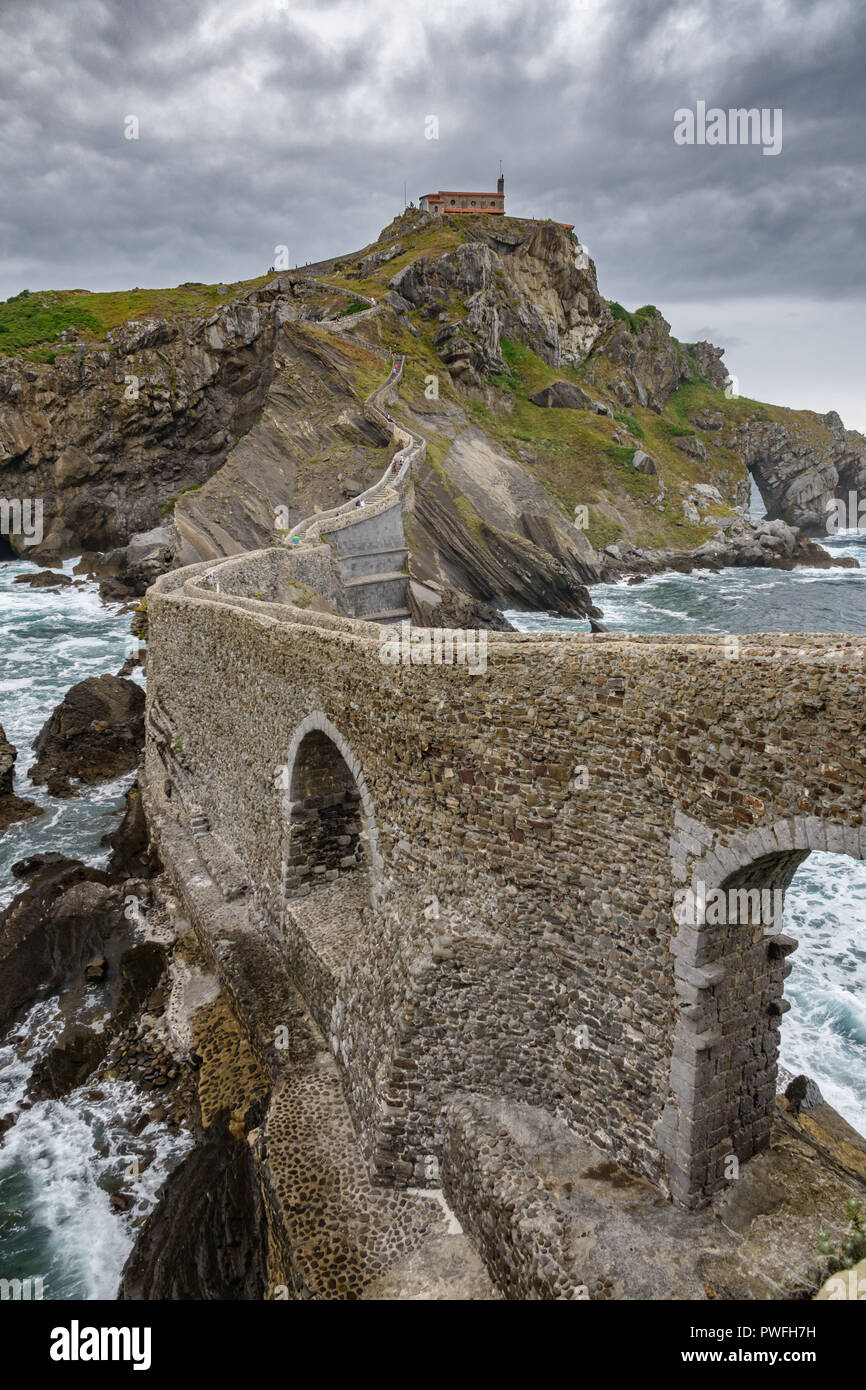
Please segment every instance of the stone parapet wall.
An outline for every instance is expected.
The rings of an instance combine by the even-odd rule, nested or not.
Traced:
[[[364,833],[373,850],[372,891],[355,950],[337,971],[330,1040],[365,1148],[382,1181],[424,1182],[444,1144],[444,1110],[456,1091],[509,1095],[547,1108],[636,1171],[666,1180],[681,1201],[700,1201],[717,1185],[725,1151],[744,1157],[761,1145],[782,1000],[784,958],[745,926],[720,935],[676,925],[674,894],[697,875],[718,884],[756,864],[761,881],[784,872],[783,856],[821,846],[866,858],[866,638],[765,636],[742,640],[735,660],[723,638],[487,633],[487,669],[473,676],[463,666],[383,665],[378,627],[249,597],[250,592],[276,595],[303,558],[281,549],[173,573],[149,590],[149,708],[158,704],[213,835],[230,846],[250,884],[254,916],[277,943],[285,937],[292,818],[277,775],[300,725],[329,729],[362,792]],[[167,777],[156,740],[148,738],[148,777]],[[412,629],[421,657],[424,632]]]
[[[446,1198],[481,1253],[488,1270],[507,1299],[517,1301],[570,1301],[589,1297],[586,1288],[576,1280],[567,1245],[567,1224],[555,1200],[539,1181],[537,1172],[526,1162],[506,1126],[496,1121],[479,1097],[467,1096],[454,1103],[446,1112],[442,1162],[443,1189]]]

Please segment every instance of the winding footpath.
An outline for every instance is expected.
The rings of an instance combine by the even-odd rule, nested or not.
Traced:
[[[365,296],[339,291],[370,305],[358,315],[321,321],[319,327],[338,336],[350,338],[356,345],[391,363],[387,379],[366,398],[362,407],[365,418],[385,431],[402,446],[389,462],[380,478],[358,497],[329,510],[316,512],[291,529],[287,541],[288,546],[316,546],[327,540],[335,545],[337,565],[350,616],[389,622],[407,620],[408,552],[403,542],[402,519],[393,518],[390,527],[384,513],[401,506],[415,465],[424,460],[427,440],[393,419],[386,408],[393,398],[404,374],[405,356],[396,359],[386,350],[351,333],[359,320],[376,317],[384,308]],[[310,280],[318,288],[339,289],[320,281]],[[390,542],[382,539],[391,531]]]

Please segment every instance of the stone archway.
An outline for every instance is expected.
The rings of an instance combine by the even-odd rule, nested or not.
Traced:
[[[768,1144],[774,1111],[781,1017],[789,1006],[783,997],[784,981],[792,966],[786,961],[798,943],[781,932],[781,905],[795,872],[814,849],[866,860],[866,828],[846,827],[814,817],[793,817],[738,837],[726,838],[678,812],[671,844],[675,878],[678,884],[671,950],[675,958],[675,988],[681,1002],[670,1070],[670,1095],[657,1131],[659,1147],[666,1158],[671,1195],[688,1206],[700,1206],[729,1179],[731,1158],[743,1162]]]
[[[293,733],[286,761],[286,794],[284,805],[286,828],[283,874],[284,898],[301,897],[319,883],[331,882],[358,869],[368,872],[372,898],[377,898],[381,883],[382,866],[373,805],[361,765],[343,735],[320,710],[308,715]]]

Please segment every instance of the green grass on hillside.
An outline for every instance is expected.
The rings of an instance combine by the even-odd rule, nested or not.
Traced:
[[[131,320],[207,314],[236,297],[241,291],[266,283],[268,275],[226,286],[222,295],[218,285],[188,284],[171,289],[136,289],[125,291],[95,292],[76,290],[23,291],[0,304],[0,355],[18,355],[37,361],[53,361],[57,354],[72,350],[59,338],[62,332],[74,328],[82,341],[103,342],[110,331]]]
[[[655,305],[646,305],[631,313],[624,309],[622,305],[615,301],[610,301],[610,308],[615,320],[626,322],[632,332],[638,334],[648,320],[659,316],[659,312]]]

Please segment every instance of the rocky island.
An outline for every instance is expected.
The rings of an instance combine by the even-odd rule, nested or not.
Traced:
[[[360,252],[243,283],[111,296],[45,292],[0,307],[27,342],[0,363],[0,468],[7,495],[42,496],[47,530],[35,547],[9,535],[10,552],[52,569],[74,555],[108,600],[128,602],[146,649],[147,699],[126,670],[77,683],[37,736],[29,779],[60,799],[141,766],[103,870],[50,854],[14,866],[26,887],[0,917],[1,1017],[12,1030],[35,998],[59,997],[71,1023],[30,1080],[30,1099],[131,1077],[147,1094],[140,1122],[189,1129],[195,1141],[142,1226],[122,1279],[123,1299],[799,1299],[814,1296],[839,1263],[814,1248],[822,1224],[839,1247],[866,1188],[866,1143],[802,1077],[777,1087],[783,983],[797,942],[752,918],[694,930],[673,911],[682,884],[782,893],[811,851],[865,857],[863,769],[839,750],[863,745],[863,638],[758,636],[731,656],[718,638],[618,637],[599,630],[593,584],[671,570],[846,564],[820,547],[833,503],[866,484],[866,439],[830,415],[776,407],[736,396],[716,346],[679,343],[654,305],[631,312],[599,295],[594,264],[570,229],[556,222],[407,210]],[[504,608],[592,619],[593,634],[515,634]],[[441,632],[483,631],[485,660],[471,671],[442,657]],[[0,733],[1,813],[8,824],[29,812],[11,790],[15,752]],[[87,989],[101,990],[109,1027],[80,1027],[74,1014]],[[408,661],[386,664],[381,643],[409,624]],[[39,339],[47,310],[66,315],[60,340]],[[752,480],[766,503],[766,520],[748,516]]]

